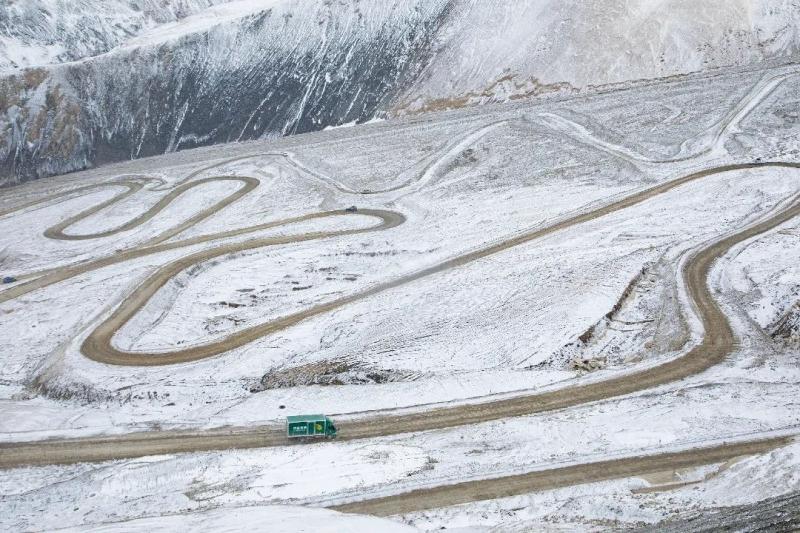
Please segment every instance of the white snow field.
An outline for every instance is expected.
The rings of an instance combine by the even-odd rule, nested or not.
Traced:
[[[0,292],[0,440],[5,443],[183,429],[282,425],[285,415],[322,411],[336,420],[355,421],[379,413],[416,412],[604,381],[673,360],[700,342],[704,333],[680,270],[699,249],[784,210],[800,196],[800,168],[757,166],[706,176],[624,209],[352,301],[217,355],[185,363],[150,366],[111,365],[86,358],[83,343],[139,285],[168,263],[223,244],[320,232],[345,234],[225,254],[179,270],[112,338],[113,348],[134,354],[164,354],[197,347],[263,323],[361,292],[703,169],[757,162],[800,163],[800,66],[725,70],[622,88],[587,96],[483,106],[273,140],[210,147],[113,165],[5,189],[0,194],[0,275],[20,278]],[[800,310],[800,218],[738,244],[713,265],[708,283],[735,331],[737,348],[724,362],[691,377],[635,393],[559,410],[409,434],[250,449],[167,454],[104,462],[11,468],[0,475],[0,530],[73,529],[92,531],[191,530],[349,531],[464,530],[600,530],[649,525],[695,510],[747,504],[800,491],[800,449],[793,441],[770,452],[702,466],[378,518],[337,513],[324,507],[445,485],[598,461],[800,433]],[[240,199],[165,241],[174,242],[331,210],[334,214],[161,251],[92,270],[12,298],[3,295],[49,271],[136,249],[244,187],[240,181],[209,181],[187,191],[143,223],[109,236],[73,240],[53,239],[45,230],[126,190],[131,179],[144,186],[129,196],[63,229],[66,236],[86,236],[115,228],[156,206],[174,186],[220,176],[255,178],[260,184]],[[378,231],[369,209],[401,213],[403,223]],[[12,209],[94,183],[108,185]],[[581,360],[596,362],[591,372],[578,369]]]

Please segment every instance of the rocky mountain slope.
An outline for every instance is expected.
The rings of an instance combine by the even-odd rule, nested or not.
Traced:
[[[412,113],[534,96],[554,91],[571,92],[594,86],[794,56],[800,49],[800,0],[711,0],[702,4],[687,0],[614,0],[601,5],[574,0],[403,0],[389,3],[383,0],[116,0],[112,2],[40,0],[0,5],[0,185],[112,161],[147,156],[202,145],[306,132],[381,116]]]
[[[112,0],[108,1],[86,0],[9,0],[0,4],[0,71],[76,60],[106,52],[134,36],[163,24],[172,23],[226,0]]]

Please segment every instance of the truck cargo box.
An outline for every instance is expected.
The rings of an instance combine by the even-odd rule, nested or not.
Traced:
[[[336,428],[332,420],[324,415],[301,415],[299,416],[287,416],[287,435],[290,438],[303,437],[336,437]]]

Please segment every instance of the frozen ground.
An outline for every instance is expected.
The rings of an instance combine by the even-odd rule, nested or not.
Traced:
[[[143,531],[160,532],[189,531],[219,533],[252,530],[268,531],[278,533],[303,531],[327,533],[334,533],[344,531],[380,531],[390,533],[406,533],[416,531],[416,529],[382,519],[346,515],[324,510],[285,506],[255,506],[208,511],[189,515],[183,514],[135,519],[88,527],[58,529],[60,531],[121,532],[139,532]]]
[[[344,419],[377,410],[414,410],[605,379],[674,358],[702,336],[679,275],[680,266],[693,251],[785,207],[800,191],[800,170],[761,167],[716,175],[685,185],[633,207],[353,303],[209,359],[178,365],[127,368],[96,363],[81,355],[80,344],[132,289],[160,266],[211,245],[200,244],[150,255],[87,273],[0,304],[0,439],[6,442],[160,429],[279,424],[286,414],[319,411]],[[339,298],[701,169],[756,160],[800,162],[797,109],[800,78],[791,67],[694,78],[542,104],[504,105],[329,131],[266,143],[227,145],[128,163],[3,190],[0,210],[80,186],[134,176],[151,178],[141,191],[65,230],[73,236],[114,228],[156,204],[173,184],[215,176],[248,176],[262,182],[252,193],[167,242],[349,206],[399,211],[407,220],[395,228],[230,254],[185,270],[168,282],[114,338],[114,345],[131,351],[166,352],[215,340],[259,323]],[[122,522],[113,528],[190,527],[198,510],[210,521],[257,520],[275,505],[324,506],[444,484],[778,433],[792,435],[798,431],[798,329],[791,329],[800,299],[800,221],[795,220],[737,247],[712,269],[711,284],[736,329],[741,346],[725,363],[692,378],[630,396],[551,413],[418,434],[258,450],[172,455],[88,465],[10,469],[0,481],[0,528],[42,529]],[[601,483],[394,517],[419,528],[473,527],[598,529],[653,524],[687,510],[751,503],[800,490],[796,444],[768,454],[690,471]],[[120,192],[119,187],[99,189],[0,216],[0,274],[20,277],[114,253],[144,243],[238,189],[233,181],[195,187],[141,226],[106,238],[64,241],[45,238],[43,230]],[[370,227],[371,217],[345,215],[299,222],[225,240]],[[577,359],[599,361],[596,373],[574,370]],[[319,520],[335,524],[350,518],[320,513]],[[384,527],[370,523],[341,522],[341,528]],[[304,512],[288,507],[279,512],[302,518]],[[647,488],[677,482],[664,491]]]

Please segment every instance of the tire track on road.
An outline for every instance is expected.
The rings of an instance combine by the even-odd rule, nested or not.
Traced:
[[[627,147],[604,140],[585,126],[558,114],[545,111],[525,120],[533,123],[540,122],[549,128],[578,142],[602,151],[636,165],[640,163],[656,165],[688,161],[709,154],[722,147],[723,139],[730,137],[730,131],[744,121],[761,102],[772,94],[789,78],[798,74],[798,72],[790,72],[777,75],[765,76],[757,82],[739,102],[727,112],[725,116],[712,127],[680,144],[678,154],[672,157],[657,159],[647,157]]]

